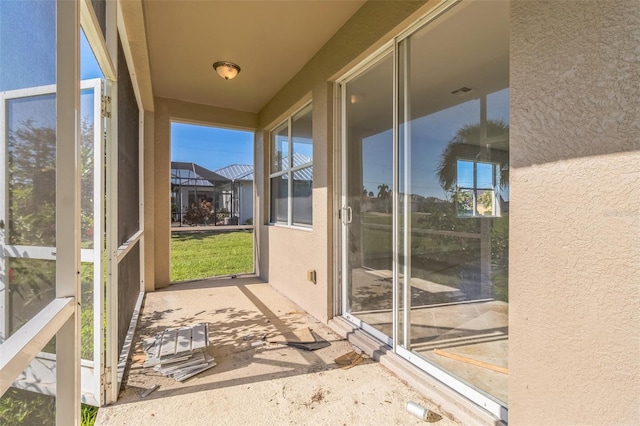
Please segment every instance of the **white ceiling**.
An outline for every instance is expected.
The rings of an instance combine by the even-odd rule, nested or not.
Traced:
[[[247,1],[143,0],[144,15],[154,96],[162,97],[250,112],[259,112],[266,104],[315,54],[363,4],[364,0],[334,1]],[[220,60],[235,62],[243,69],[234,80],[225,81],[216,74],[212,67],[213,62]]]

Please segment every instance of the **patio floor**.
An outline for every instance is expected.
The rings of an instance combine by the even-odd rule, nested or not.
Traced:
[[[127,368],[118,403],[99,409],[96,425],[176,425],[339,424],[352,425],[397,424],[407,425],[425,423],[404,410],[408,401],[415,401],[439,415],[432,419],[439,425],[457,424],[383,366],[366,357],[362,363],[349,369],[341,369],[333,360],[356,348],[258,278],[243,277],[235,279],[215,279],[175,284],[166,289],[147,294],[134,340],[134,353]],[[191,325],[200,322],[209,323],[210,341],[209,354],[215,357],[216,366],[181,383],[165,377],[150,368],[143,368],[142,341],[165,329]],[[316,351],[306,351],[274,342],[252,347],[264,333],[270,338],[307,326],[332,344]],[[155,385],[160,387],[143,399],[141,393]]]

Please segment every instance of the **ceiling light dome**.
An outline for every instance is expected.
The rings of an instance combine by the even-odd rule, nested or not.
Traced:
[[[225,61],[218,61],[213,64],[213,67],[220,76],[226,80],[234,79],[237,76],[241,69],[237,64],[231,62]]]

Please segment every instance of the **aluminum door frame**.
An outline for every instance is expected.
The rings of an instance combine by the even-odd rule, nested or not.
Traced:
[[[93,285],[93,332],[93,360],[81,360],[81,399],[83,403],[99,406],[104,399],[105,388],[103,379],[104,367],[104,352],[98,349],[104,348],[104,309],[105,291],[103,275],[104,244],[105,240],[104,231],[104,125],[102,114],[103,83],[101,78],[81,81],[81,92],[93,89],[93,118],[94,122],[93,143],[93,189],[94,193],[93,200],[93,249],[81,249],[81,263],[90,263],[94,264]],[[6,227],[8,215],[8,168],[4,166],[8,160],[7,149],[8,130],[6,126],[6,105],[9,100],[38,96],[56,94],[56,85],[43,86],[2,92],[0,96],[0,116],[5,124],[0,135],[0,162],[3,166],[4,171],[0,177],[0,212]],[[6,260],[10,258],[24,258],[56,261],[56,247],[12,245],[0,241],[0,313],[0,331],[4,337],[7,333],[8,319],[7,301],[8,291],[5,279],[7,275]],[[55,355],[41,352],[36,359],[14,384],[21,388],[38,391],[45,394],[55,394],[55,390],[45,385],[56,382]],[[33,382],[29,377],[37,377],[41,383]],[[56,182],[56,190],[61,183]]]

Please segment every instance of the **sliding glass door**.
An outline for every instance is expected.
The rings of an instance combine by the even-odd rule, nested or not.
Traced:
[[[499,3],[489,5],[473,4],[458,6],[399,43],[399,169],[399,264],[402,288],[399,292],[407,309],[400,312],[406,326],[398,343],[400,347],[445,370],[462,381],[502,402],[507,402],[508,242],[509,164],[508,19],[499,20],[504,8]]]
[[[343,203],[341,212],[343,236],[343,311],[346,317],[391,346],[398,353],[500,417],[505,418],[507,398],[509,157],[509,2],[461,2],[443,8],[394,42],[388,51],[342,83],[343,135]]]
[[[344,311],[349,318],[366,328],[382,340],[390,342],[393,324],[392,320],[393,288],[392,282],[393,254],[392,234],[393,180],[393,54],[388,52],[362,74],[356,76],[345,85],[344,100],[344,124],[343,205],[341,216],[344,229],[344,281],[346,285],[345,299],[346,305]]]

